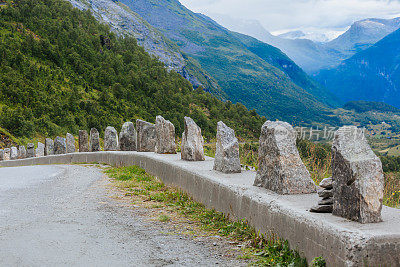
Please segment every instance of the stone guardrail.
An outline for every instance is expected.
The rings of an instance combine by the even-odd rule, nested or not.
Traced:
[[[175,126],[161,116],[157,116],[155,125],[137,119],[136,128],[132,122],[125,122],[119,135],[113,127],[106,127],[104,138],[104,150],[109,152],[101,152],[98,129],[91,128],[90,135],[85,131],[79,131],[79,154],[76,154],[75,137],[67,132],[66,138],[58,137],[54,140],[46,138],[45,145],[39,142],[36,149],[33,143],[24,146],[0,149],[0,166],[18,166],[22,165],[85,162],[97,162],[120,166],[139,165],[165,182],[181,188],[199,201],[237,219],[245,218],[258,229],[265,233],[271,231],[286,239],[309,258],[324,256],[329,264],[340,265],[400,264],[399,255],[400,211],[396,209],[382,207],[384,180],[381,162],[368,145],[363,132],[355,127],[342,127],[336,132],[332,148],[332,177],[322,180],[317,195],[323,199],[314,198],[318,188],[312,180],[310,174],[301,160],[296,147],[296,135],[294,129],[288,123],[267,121],[261,129],[259,155],[259,167],[257,173],[243,172],[240,167],[239,144],[234,132],[222,122],[218,122],[215,160],[205,159],[203,147],[203,139],[200,128],[190,117],[185,117],[185,127],[182,139],[180,159],[176,157]],[[332,221],[327,220],[328,212],[336,215]],[[318,222],[323,225],[312,225],[311,221],[318,218]],[[357,227],[352,228],[350,222],[342,218],[356,222]],[[119,150],[139,152],[110,152]],[[314,215],[308,211],[327,214]],[[365,232],[356,230],[369,229]]]
[[[7,167],[53,164],[91,163],[95,162],[118,166],[127,166],[136,165],[142,167],[149,173],[160,178],[165,184],[180,188],[196,200],[229,216],[233,219],[245,219],[261,233],[269,234],[273,233],[284,239],[288,240],[292,248],[296,249],[309,260],[320,256],[324,257],[329,266],[400,266],[400,210],[383,206],[382,212],[383,222],[372,224],[362,224],[329,214],[310,213],[309,209],[318,199],[318,194],[286,195],[280,195],[271,191],[260,188],[253,185],[257,173],[250,171],[244,171],[240,173],[226,174],[213,170],[214,159],[206,157],[204,161],[191,162],[181,160],[180,154],[159,154],[148,152],[121,152],[90,152],[48,156],[17,160],[1,161],[0,166]]]

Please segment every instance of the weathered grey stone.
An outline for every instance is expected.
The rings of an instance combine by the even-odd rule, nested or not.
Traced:
[[[159,154],[176,154],[175,133],[175,127],[170,121],[166,120],[161,116],[157,116],[156,119],[156,141],[155,152]]]
[[[319,205],[317,206],[313,207],[309,210],[312,212],[319,213],[332,213],[333,206],[331,205]]]
[[[304,194],[316,192],[316,187],[308,171],[302,161],[296,146],[296,135],[292,126],[285,122],[275,121],[267,121],[262,127],[260,139],[259,158],[259,167],[254,184],[256,186],[263,187],[281,194]]]
[[[328,190],[333,188],[333,181],[331,177],[330,178],[326,178],[324,179],[320,182],[319,186],[325,189],[329,189]]]
[[[88,134],[86,130],[79,130],[79,152],[89,152],[89,138]]]
[[[0,149],[0,161],[3,161],[4,159],[4,149]]]
[[[156,141],[157,139],[156,128],[154,124],[141,120],[138,119],[136,122],[137,134],[137,151],[140,152],[153,152],[155,151]]]
[[[100,151],[100,146],[99,133],[97,129],[96,128],[92,128],[90,131],[89,149],[90,152],[95,152]]]
[[[123,151],[136,151],[137,144],[136,143],[136,130],[133,123],[131,122],[125,122],[122,127],[119,136],[119,142],[120,150]]]
[[[10,152],[10,159],[12,160],[16,160],[18,157],[18,151],[17,147],[11,147]]]
[[[234,130],[225,125],[221,120],[217,126],[217,132],[216,151],[214,165],[214,170],[220,171],[226,173],[240,173],[241,169],[239,151],[239,144],[238,140],[235,136]]]
[[[318,202],[318,205],[333,205],[333,198],[329,197],[329,198],[322,199],[322,200]]]
[[[105,129],[104,142],[104,150],[107,151],[117,151],[119,148],[118,134],[115,128],[110,126],[109,126]]]
[[[7,161],[11,159],[11,150],[10,148],[6,148],[4,149],[3,160]]]
[[[61,137],[57,136],[54,141],[54,154],[56,155],[65,154],[67,153],[67,149],[66,138]]]
[[[67,132],[66,137],[67,153],[75,153],[76,151],[75,143],[75,139],[73,135],[69,133],[68,134]]]
[[[318,192],[319,197],[324,198],[334,197],[333,196],[333,192],[334,191],[325,189]]]
[[[181,159],[189,161],[205,161],[204,151],[203,144],[204,146],[204,141],[202,136],[200,127],[189,117],[184,117],[184,131],[182,135],[181,154]]]
[[[363,130],[353,126],[346,126],[339,129],[335,134],[334,141],[332,147],[332,168],[333,190],[334,205],[333,206],[333,214],[339,216],[362,223],[372,223],[381,221],[381,213],[384,188],[384,178],[381,161],[373,152],[367,142]]]
[[[50,138],[46,138],[45,141],[45,156],[52,155],[54,155],[54,141]]]
[[[27,158],[31,158],[35,157],[35,147],[33,143],[28,143],[27,146]]]
[[[39,142],[38,142],[36,150],[36,157],[43,157],[45,152],[45,145],[43,143]]]
[[[23,159],[27,157],[27,152],[25,146],[19,146],[18,153],[18,157],[19,159]]]

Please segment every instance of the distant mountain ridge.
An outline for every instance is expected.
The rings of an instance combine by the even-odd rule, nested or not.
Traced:
[[[325,85],[333,93],[344,102],[355,100],[377,101],[386,103],[394,106],[400,109],[400,29],[399,29],[367,49],[359,52],[350,58],[344,61],[341,65],[333,69],[323,71],[315,78]]]
[[[183,52],[198,61],[201,67],[212,75],[232,102],[241,102],[249,108],[255,108],[258,113],[272,118],[283,119],[290,121],[322,121],[332,119],[327,115],[330,111],[327,105],[334,105],[335,100],[330,98],[328,92],[325,97],[326,102],[318,97],[313,95],[313,91],[323,90],[309,80],[292,80],[293,75],[287,72],[286,68],[278,68],[251,51],[242,40],[233,33],[206,16],[194,13],[183,6],[176,0],[163,1],[145,0],[121,0],[121,2],[130,8],[171,40],[176,43]],[[297,65],[282,53],[270,53],[269,58],[277,57],[274,61],[279,61],[280,56],[291,65]],[[297,84],[308,84],[303,88]],[[301,79],[302,75],[298,75],[296,79]]]
[[[354,22],[350,28],[344,33],[333,40],[326,43],[316,42],[305,38],[305,33],[300,31],[294,31],[275,36],[268,32],[258,21],[250,21],[240,20],[225,16],[217,16],[218,20],[226,27],[234,31],[237,31],[243,34],[247,34],[261,41],[274,46],[280,49],[309,74],[314,74],[321,70],[336,67],[344,60],[350,57],[359,51],[366,49],[380,40],[389,34],[400,28],[400,18],[388,19],[378,19],[372,18]]]

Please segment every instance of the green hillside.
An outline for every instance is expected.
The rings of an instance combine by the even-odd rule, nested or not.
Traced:
[[[264,56],[260,56],[238,38],[235,33],[231,32],[205,16],[194,13],[183,6],[176,0],[163,1],[149,0],[119,0],[141,16],[154,27],[158,29],[168,38],[177,43],[181,50],[199,62],[200,66],[215,79],[227,96],[233,102],[240,102],[249,108],[253,108],[260,114],[272,119],[280,119],[293,123],[332,122],[331,111],[326,104],[326,96],[321,100],[319,95],[313,95],[314,90],[324,90],[311,84],[306,75],[297,75],[295,81],[283,70],[271,64]],[[296,64],[282,53],[276,53],[275,49],[271,54],[267,54],[277,60],[281,59],[289,62],[294,65]],[[301,84],[306,86],[302,89]]]
[[[189,115],[202,127],[205,137],[211,137],[215,135],[217,120],[223,120],[237,131],[238,135],[249,137],[256,137],[264,120],[253,111],[249,111],[241,104],[224,103],[200,89],[194,91],[190,83],[175,72],[168,72],[162,63],[151,57],[130,37],[122,39],[115,36],[108,27],[97,22],[90,12],[83,12],[73,8],[70,3],[60,0],[16,0],[11,5],[0,8],[0,125],[17,137],[27,137],[37,134],[50,135],[63,134],[67,131],[75,133],[80,129],[98,128],[102,132],[107,125],[115,126],[118,130],[124,121],[140,118],[153,122],[156,115],[160,114],[175,123],[178,135],[183,131],[183,117]]]

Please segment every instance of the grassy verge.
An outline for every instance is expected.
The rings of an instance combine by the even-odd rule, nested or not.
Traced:
[[[120,189],[124,190],[126,196],[129,196],[138,201],[146,202],[149,207],[161,208],[165,208],[176,216],[183,216],[211,235],[216,235],[224,236],[230,239],[247,244],[246,248],[242,257],[252,260],[252,265],[257,266],[307,266],[306,259],[302,258],[297,251],[291,249],[287,241],[282,240],[278,238],[273,234],[267,236],[261,235],[245,221],[232,221],[221,213],[204,207],[204,205],[194,201],[190,196],[177,189],[166,186],[158,179],[146,173],[143,169],[136,166],[129,166],[131,167],[108,168],[104,171],[113,179],[113,183]],[[324,259],[318,258],[314,260],[313,266],[325,266]],[[171,214],[168,215],[160,215],[159,220],[165,222],[170,220]]]

